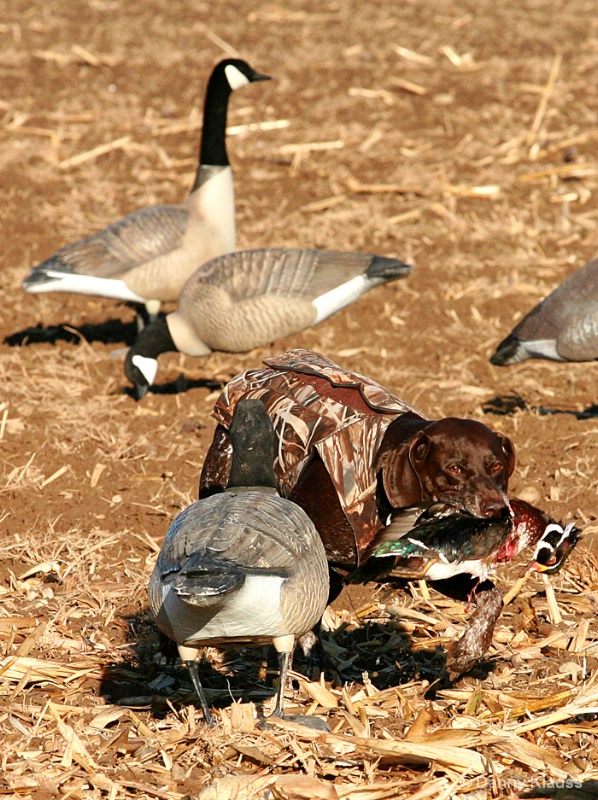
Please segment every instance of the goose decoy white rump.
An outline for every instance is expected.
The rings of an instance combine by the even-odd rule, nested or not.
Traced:
[[[302,508],[278,495],[273,467],[275,438],[272,424],[261,400],[247,400],[239,403],[230,429],[233,452],[233,466],[226,491],[196,502],[182,512],[170,527],[149,583],[150,606],[159,628],[177,643],[181,660],[187,664],[208,725],[213,722],[197,669],[198,647],[230,644],[251,645],[273,643],[279,655],[280,679],[274,715],[283,717],[283,702],[286,679],[296,639],[311,630],[323,614],[328,599],[329,581],[325,552],[315,527]]]
[[[588,361],[598,359],[598,259],[595,259],[569,276],[550,294],[531,310],[499,345],[490,360],[493,364],[502,366],[514,364],[527,359],[537,358],[561,361]]]
[[[180,294],[176,311],[146,326],[128,352],[125,364],[126,377],[135,385],[138,397],[143,397],[157,374],[157,358],[160,353],[177,350],[191,356],[203,356],[213,351],[244,352],[315,325],[354,301],[373,287],[409,275],[411,267],[396,259],[361,253],[302,249],[265,248],[228,253],[201,266],[188,280]]]
[[[27,292],[67,292],[100,296],[145,304],[151,316],[157,315],[162,301],[175,301],[185,281],[199,265],[211,258],[235,249],[235,209],[233,179],[226,148],[226,122],[229,97],[232,91],[250,82],[269,79],[253,70],[244,60],[226,59],[217,64],[210,77],[206,93],[198,170],[190,195],[181,205],[164,205],[141,208],[104,229],[60,250],[47,260],[32,269],[21,285]]]

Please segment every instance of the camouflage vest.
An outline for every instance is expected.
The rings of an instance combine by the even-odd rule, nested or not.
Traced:
[[[381,526],[377,511],[376,495],[377,479],[372,466],[388,425],[398,416],[408,412],[420,413],[373,380],[345,370],[321,355],[309,350],[295,349],[264,360],[266,368],[248,371],[233,378],[224,389],[213,410],[213,417],[228,430],[238,399],[249,397],[262,400],[274,424],[278,441],[275,470],[281,495],[289,496],[314,450],[318,453],[334,485],[340,505],[359,542],[365,546]]]

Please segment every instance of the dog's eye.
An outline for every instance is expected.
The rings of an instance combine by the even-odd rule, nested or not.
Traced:
[[[446,467],[447,472],[449,472],[454,475],[459,475],[463,472],[463,468],[457,464],[451,464]]]

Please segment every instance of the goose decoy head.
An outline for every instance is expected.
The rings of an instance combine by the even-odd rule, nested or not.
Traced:
[[[230,433],[233,451],[232,465],[227,487],[251,486],[276,487],[276,480],[274,470],[275,442],[275,434],[272,422],[263,402],[257,399],[243,399],[237,405],[230,429]]]
[[[145,326],[138,336],[134,344],[129,348],[125,361],[125,373],[127,378],[134,386],[137,401],[143,399],[149,388],[154,382],[158,368],[158,355],[164,352],[173,351],[177,349],[172,339],[166,319],[160,318]]]
[[[271,80],[270,76],[259,73],[252,68],[247,62],[241,59],[224,59],[215,67],[215,72],[221,69],[225,76],[231,90],[235,90],[250,82],[256,82],[260,81]]]

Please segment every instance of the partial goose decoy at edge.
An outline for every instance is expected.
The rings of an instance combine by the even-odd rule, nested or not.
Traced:
[[[598,259],[595,259],[569,276],[550,294],[531,310],[499,345],[490,360],[494,365],[505,366],[534,358],[561,361],[589,361],[598,359]]]
[[[273,644],[279,654],[280,678],[274,715],[282,717],[286,679],[296,640],[311,630],[325,611],[329,588],[328,570],[324,549],[314,525],[300,507],[278,495],[273,467],[275,440],[273,427],[262,401],[248,399],[238,404],[230,429],[233,454],[233,464],[227,488],[224,492],[194,503],[176,518],[168,531],[149,584],[150,606],[159,628],[177,643],[181,659],[187,665],[207,723],[214,723],[200,679],[196,661],[198,649],[204,646]],[[296,722],[314,723],[313,717],[296,717]]]
[[[302,249],[266,248],[229,253],[204,264],[189,279],[180,294],[176,311],[146,326],[128,352],[125,364],[126,377],[135,385],[138,398],[143,397],[157,374],[157,357],[163,352],[176,350],[191,356],[204,356],[215,350],[230,352],[245,352],[315,325],[356,300],[372,288],[408,275],[412,268],[397,259],[361,253]]]
[[[205,100],[199,166],[190,195],[181,205],[166,205],[146,207],[132,213],[104,229],[60,250],[47,260],[32,269],[21,285],[27,292],[66,292],[107,297],[146,305],[150,317],[158,313],[161,302],[176,300],[184,283],[197,267],[209,259],[235,249],[235,206],[233,180],[226,148],[226,126],[228,103],[231,92],[247,83],[269,79],[253,70],[244,60],[226,59],[216,65],[209,80]]]

